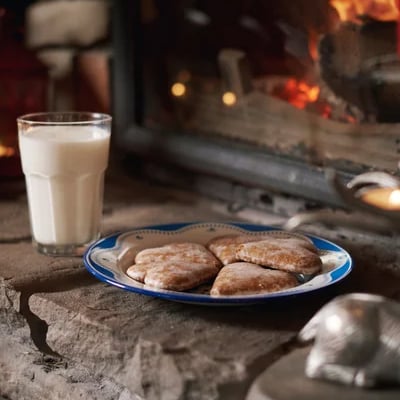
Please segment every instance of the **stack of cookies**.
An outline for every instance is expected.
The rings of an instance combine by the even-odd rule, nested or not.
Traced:
[[[137,253],[134,264],[127,269],[127,275],[138,281],[155,288],[178,291],[185,291],[196,287],[206,282],[213,281],[210,292],[210,296],[225,296],[269,293],[288,289],[298,285],[296,274],[313,275],[321,271],[322,263],[317,249],[308,239],[299,237],[283,237],[240,235],[230,235],[215,238],[205,245],[187,242],[183,243],[171,243],[160,247],[145,249]]]

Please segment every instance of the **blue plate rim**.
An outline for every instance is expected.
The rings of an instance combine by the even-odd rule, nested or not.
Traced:
[[[312,287],[307,287],[306,284],[300,285],[301,289],[297,291],[283,291],[279,292],[255,295],[239,296],[227,296],[215,297],[205,294],[200,294],[188,292],[182,292],[163,290],[155,290],[128,285],[111,276],[109,270],[94,261],[90,257],[94,249],[118,249],[117,240],[122,235],[127,235],[139,231],[148,230],[164,232],[175,232],[187,227],[199,225],[222,225],[233,226],[251,232],[259,232],[276,230],[279,231],[284,231],[281,227],[269,225],[243,222],[219,222],[196,221],[192,222],[178,222],[162,224],[140,226],[128,230],[116,232],[101,238],[92,244],[84,253],[83,258],[85,268],[95,277],[101,281],[124,290],[140,294],[163,299],[185,303],[198,304],[225,305],[239,305],[263,303],[273,299],[281,299],[311,293],[328,287],[341,281],[350,274],[354,266],[352,258],[348,252],[340,246],[333,242],[315,235],[302,232],[297,232],[311,239],[315,245],[320,249],[328,249],[340,252],[344,254],[346,261],[341,265],[328,273],[332,280],[320,286]],[[322,245],[326,247],[319,247]]]

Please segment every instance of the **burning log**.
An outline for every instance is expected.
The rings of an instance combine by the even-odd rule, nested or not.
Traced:
[[[335,94],[350,104],[357,107],[363,111],[367,120],[375,118],[382,122],[389,122],[398,121],[398,111],[400,104],[400,65],[396,51],[396,24],[392,22],[369,21],[361,25],[349,23],[342,24],[338,30],[324,36],[321,40],[319,46],[319,66],[321,79]]]
[[[235,90],[237,96],[234,101],[226,101],[223,85],[216,85],[212,91],[198,89],[185,99],[184,104],[177,102],[177,107],[185,110],[185,118],[180,119],[183,127],[192,131],[208,132],[262,147],[278,153],[301,159],[316,165],[323,165],[345,161],[349,163],[395,171],[398,165],[398,143],[397,139],[400,126],[395,124],[353,124],[358,118],[351,119],[349,115],[341,121],[335,121],[328,118],[332,112],[331,105],[320,99],[321,88],[293,78],[275,77],[272,89],[270,76],[252,81],[253,89],[248,84],[249,76],[242,67],[244,60],[242,54],[229,52],[220,57],[222,82],[231,82],[229,89]],[[343,111],[346,103],[342,103]],[[280,91],[273,91],[279,87]],[[308,110],[318,111],[317,113]]]
[[[365,114],[367,120],[375,119],[381,122],[399,122],[398,109],[400,105],[400,63],[399,58],[400,40],[400,25],[399,8],[400,2],[396,0],[330,0],[331,6],[336,10],[341,23],[338,28],[323,36],[319,46],[319,66],[321,78],[332,91],[347,102],[360,108]]]
[[[374,121],[387,121],[398,114],[400,98],[400,63],[397,59],[396,22],[386,20],[399,15],[396,8],[393,15],[385,5],[381,7],[373,0],[365,2],[365,8],[355,6],[363,0],[331,0],[330,4],[335,7],[344,6],[332,18],[328,33],[312,24],[308,32],[312,38],[322,34],[318,47],[306,46],[304,40],[289,33],[294,30],[286,29],[289,37],[298,39],[291,42],[295,51],[304,56],[300,64],[306,68],[311,67],[307,74],[277,77],[265,72],[250,79],[243,54],[235,51],[221,53],[219,59],[223,85],[216,83],[211,90],[202,90],[200,84],[178,107],[186,109],[185,118],[181,119],[182,127],[192,131],[211,133],[260,147],[272,152],[304,160],[316,165],[345,165],[350,168],[371,167],[392,172],[397,171],[400,146],[398,139],[400,124],[381,124]],[[231,90],[236,96],[234,101],[226,101],[223,89]],[[348,16],[349,21],[339,22],[339,17]],[[383,16],[381,21],[373,20],[380,12]]]
[[[258,91],[253,91],[239,102],[232,106],[228,106],[222,102],[221,95],[215,94],[196,94],[189,99],[192,110],[190,120],[184,122],[187,128],[199,132],[212,132],[220,136],[259,146],[268,150],[304,160],[316,165],[331,165],[346,160],[347,165],[367,166],[390,171],[396,171],[398,166],[398,153],[399,149],[398,136],[400,129],[400,124],[355,124],[333,121],[316,114],[303,110],[298,109],[285,101],[268,96]]]

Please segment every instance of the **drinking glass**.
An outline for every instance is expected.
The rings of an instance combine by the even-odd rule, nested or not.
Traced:
[[[29,212],[33,243],[39,252],[49,255],[68,256],[82,255],[88,245],[100,237],[103,197],[104,175],[108,162],[112,118],[107,114],[82,112],[46,112],[21,116],[17,119],[19,143],[22,167],[25,177],[28,198]]]

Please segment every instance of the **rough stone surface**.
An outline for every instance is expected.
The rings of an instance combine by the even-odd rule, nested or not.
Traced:
[[[77,280],[74,284],[77,284],[82,272],[82,260],[78,258],[50,258],[36,252],[29,239],[27,242],[17,243],[10,243],[2,244],[0,241],[0,250],[1,254],[0,261],[0,276],[17,288],[25,287],[30,288],[34,286],[36,291],[42,283],[45,287],[51,287],[56,288],[60,286],[64,288],[66,284],[70,279],[74,280],[75,275]]]
[[[86,271],[80,258],[53,258],[40,255],[31,246],[25,196],[19,195],[14,200],[0,201],[0,276],[3,280],[0,289],[0,395],[13,400],[50,398],[125,399],[243,399],[255,378],[284,355],[293,352],[297,332],[322,305],[338,294],[353,291],[377,293],[400,300],[400,252],[397,238],[313,226],[305,227],[307,231],[327,238],[341,245],[351,253],[355,262],[354,272],[343,282],[318,292],[283,301],[272,301],[262,306],[232,307],[207,307],[169,302],[124,291],[99,282]],[[243,220],[260,223],[277,223],[279,217],[240,210],[240,215],[228,211],[224,205],[213,203],[194,195],[153,187],[113,173],[106,181],[103,234],[154,224],[189,221],[204,221]],[[287,377],[275,379],[277,386]],[[311,391],[309,399],[317,399]]]
[[[97,284],[89,287],[54,293],[43,293],[30,296],[30,310],[50,325],[46,340],[52,349],[63,355],[77,359],[83,364],[115,379],[147,399],[157,399],[163,393],[170,392],[168,388],[173,380],[176,393],[170,398],[198,398],[207,399],[218,398],[219,386],[232,382],[245,382],[252,366],[257,363],[259,357],[274,351],[280,345],[289,341],[301,326],[300,320],[306,321],[307,317],[290,307],[260,307],[256,312],[254,307],[232,308],[212,308],[169,302],[127,292],[102,284]],[[286,314],[287,321],[276,324],[276,316],[282,312]]]
[[[54,354],[52,355],[44,354],[37,349],[31,338],[31,330],[25,318],[18,311],[21,296],[2,280],[0,286],[0,398],[15,399],[21,400],[30,399],[75,399],[82,398],[90,400],[112,400],[117,399],[121,400],[140,399],[127,389],[115,383],[112,379],[93,374],[87,369],[81,367],[71,360],[66,361],[62,358]]]

